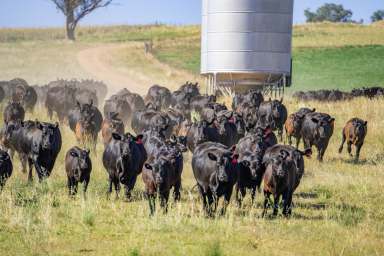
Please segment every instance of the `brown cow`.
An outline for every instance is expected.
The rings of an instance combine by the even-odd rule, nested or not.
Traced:
[[[362,145],[363,147],[365,136],[366,138],[367,130],[367,121],[357,118],[351,118],[353,119],[349,120],[343,129],[342,134],[342,141],[341,145],[339,149],[339,153],[341,153],[343,149],[344,144],[347,140],[347,147],[348,153],[352,156],[352,146],[353,144],[356,148],[356,152],[355,159],[356,163],[359,159],[360,152]]]
[[[118,113],[111,112],[103,121],[102,126],[102,134],[103,142],[105,146],[109,144],[109,143],[112,139],[112,133],[124,134],[124,130],[125,130],[124,124],[122,120],[118,118]]]
[[[300,135],[302,125],[305,115],[312,113],[316,111],[316,109],[302,108],[299,111],[288,116],[284,126],[289,146],[290,145],[292,145],[292,138],[293,136],[296,140],[296,148],[298,148],[300,143],[301,137],[301,133]]]

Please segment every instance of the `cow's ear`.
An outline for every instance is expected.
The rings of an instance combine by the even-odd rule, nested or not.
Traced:
[[[333,124],[335,120],[335,118],[330,118],[329,121],[330,124]]]
[[[317,123],[315,124],[319,123],[319,120],[315,118],[310,119],[313,121],[311,122]]]
[[[283,103],[283,98],[280,98],[282,99],[278,102]]]
[[[90,153],[90,149],[89,148],[85,149],[86,156],[87,155],[91,154]]]
[[[217,161],[218,159],[218,158],[215,154],[211,153],[208,153],[208,155],[209,159],[213,161]]]
[[[59,123],[57,122],[56,121],[54,128],[58,128],[59,127]]]
[[[316,108],[313,108],[311,112],[316,112]]]
[[[177,137],[174,135],[173,134],[170,138],[170,142],[172,143],[176,143],[177,141]]]
[[[242,165],[248,168],[250,167],[250,162],[246,160],[243,160],[241,163]]]
[[[70,151],[70,155],[73,157],[78,157],[80,156],[76,153],[78,152],[72,151]]]
[[[122,140],[122,136],[116,133],[112,133],[112,135],[113,139],[118,140]]]
[[[145,163],[145,168],[149,170],[153,170],[153,169],[152,165],[151,165],[147,163]]]
[[[365,121],[364,124],[364,126],[367,126],[368,122],[369,121]]]
[[[39,130],[43,130],[43,125],[38,121],[36,121],[36,126]]]
[[[285,150],[280,150],[280,155],[284,161],[289,155],[289,153]]]

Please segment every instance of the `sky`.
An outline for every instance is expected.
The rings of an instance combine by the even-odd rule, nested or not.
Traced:
[[[114,4],[106,8],[100,9],[85,18],[81,21],[80,25],[108,25],[139,24],[164,23],[174,25],[200,24],[201,16],[201,0],[114,0]],[[64,17],[55,7],[51,0],[0,0],[0,28],[23,27],[56,27],[63,26],[64,22]],[[294,23],[299,24],[305,22],[304,9],[309,8],[315,10],[324,3],[331,2],[341,4],[346,8],[352,10],[354,14],[353,19],[356,20],[364,19],[365,22],[370,22],[370,17],[375,10],[384,9],[384,0],[325,0],[295,0]]]

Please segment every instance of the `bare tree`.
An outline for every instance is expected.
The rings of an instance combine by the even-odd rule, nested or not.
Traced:
[[[66,23],[67,39],[74,41],[75,39],[75,32],[78,22],[87,15],[99,8],[105,7],[109,5],[114,0],[51,0],[56,6],[58,10],[60,10],[66,17]]]

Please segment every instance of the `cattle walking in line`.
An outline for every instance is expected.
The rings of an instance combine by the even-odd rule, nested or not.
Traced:
[[[84,194],[86,193],[90,179],[90,175],[92,170],[92,164],[91,160],[89,156],[90,150],[88,149],[82,149],[76,146],[68,150],[66,154],[65,161],[65,167],[67,175],[67,180],[68,192],[71,197],[77,194],[78,182],[83,183],[83,190]]]
[[[367,121],[357,118],[351,118],[353,119],[349,120],[343,129],[342,134],[342,141],[339,149],[339,153],[341,153],[343,149],[344,143],[347,142],[347,148],[348,152],[352,157],[352,146],[353,144],[356,148],[355,160],[357,163],[358,159],[359,161],[360,151],[364,143],[365,138],[367,133]]]

